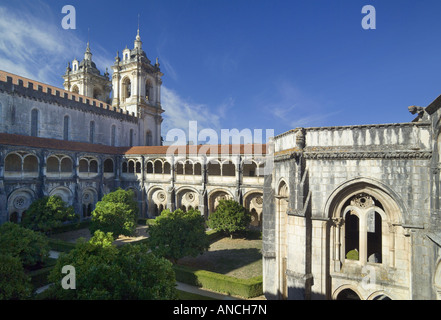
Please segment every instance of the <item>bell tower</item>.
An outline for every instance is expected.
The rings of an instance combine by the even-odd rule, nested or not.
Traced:
[[[111,82],[109,78],[109,73],[106,71],[102,76],[92,60],[92,54],[90,48],[89,41],[84,55],[84,59],[80,62],[75,58],[72,62],[72,66],[69,64],[63,77],[64,81],[63,85],[65,90],[73,92],[108,103],[110,103]]]
[[[158,61],[153,65],[142,48],[142,43],[138,28],[133,49],[125,48],[122,52],[122,57],[120,57],[118,52],[112,69],[113,73],[112,80],[113,93],[112,106],[118,108],[134,113],[141,121],[139,122],[138,135],[139,138],[138,145],[161,145],[161,124],[163,119],[161,115],[164,111],[161,106],[161,88],[162,82],[161,78],[163,74],[160,70]]]

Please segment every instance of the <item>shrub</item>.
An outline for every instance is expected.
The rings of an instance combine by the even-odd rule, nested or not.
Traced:
[[[119,235],[132,236],[136,230],[138,214],[138,206],[134,198],[134,194],[132,190],[126,191],[122,189],[119,189],[106,195],[96,205],[95,209],[92,213],[92,219],[89,228],[92,235],[96,230],[100,230],[106,233],[111,232],[115,240]]]
[[[61,255],[49,276],[49,280],[55,284],[48,289],[47,298],[52,299],[72,299],[91,300],[102,299],[121,300],[152,299],[176,299],[175,276],[170,262],[163,258],[159,258],[148,252],[148,248],[144,245],[128,245],[118,249],[113,243],[112,233],[105,234],[98,230],[89,242],[80,241],[73,250],[66,254]],[[60,284],[65,276],[61,271],[66,264],[75,267],[76,283],[76,290],[64,290]]]
[[[246,230],[251,221],[251,217],[249,213],[246,209],[237,202],[233,200],[220,200],[215,212],[209,216],[208,225],[209,227],[218,231],[222,231],[231,237],[236,233]]]
[[[55,228],[61,227],[64,223],[78,219],[78,215],[75,215],[74,210],[72,206],[67,206],[65,202],[58,196],[53,196],[47,197],[47,196],[36,200],[31,204],[22,220],[21,225],[29,229],[46,233],[50,233]]]
[[[262,276],[260,276],[248,279],[241,279],[228,276],[217,273],[204,270],[195,270],[186,266],[174,265],[173,267],[175,271],[177,281],[219,292],[240,296],[246,298],[250,298],[262,295],[263,293],[263,283]]]
[[[190,210],[186,212],[179,209],[173,212],[166,210],[162,211],[161,215],[156,218],[156,223],[149,228],[149,244],[153,252],[174,262],[183,257],[188,256],[196,256],[202,253],[209,248],[209,240],[205,232],[204,219],[198,210]]]
[[[45,261],[49,255],[49,243],[48,239],[45,235],[20,226],[11,222],[7,222],[0,226],[0,253],[4,254],[8,254],[14,257],[18,257],[25,268],[30,268]]]
[[[14,257],[10,255],[4,254],[0,254],[0,300],[14,300],[25,299],[30,297],[32,290],[32,286],[29,277],[26,275],[21,262],[18,257]]]

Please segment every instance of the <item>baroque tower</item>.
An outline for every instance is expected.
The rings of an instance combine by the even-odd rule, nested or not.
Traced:
[[[68,65],[65,75],[63,76],[64,80],[63,86],[66,90],[108,103],[110,103],[111,82],[107,70],[102,76],[92,60],[92,54],[90,48],[89,41],[84,55],[84,59],[80,62],[75,58],[72,62],[72,66]]]
[[[138,28],[133,50],[126,48],[122,52],[122,58],[120,58],[118,51],[115,63],[112,67],[113,73],[112,79],[113,93],[112,106],[118,108],[134,113],[140,121],[138,128],[139,145],[161,145],[161,124],[163,120],[161,115],[164,111],[161,106],[160,93],[162,82],[161,78],[164,74],[160,71],[158,58],[153,66],[142,48],[142,42],[140,37]]]

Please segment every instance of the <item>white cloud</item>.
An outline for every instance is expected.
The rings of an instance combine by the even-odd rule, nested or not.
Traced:
[[[198,130],[206,128],[212,129],[218,132],[221,128],[220,121],[221,117],[220,115],[212,112],[207,105],[192,102],[183,98],[175,91],[166,87],[162,86],[162,105],[166,112],[164,113],[163,132],[165,137],[168,130],[175,129],[181,129],[187,132],[189,124],[189,121],[197,121],[198,126]]]
[[[75,58],[82,60],[86,47],[86,41],[79,38],[79,30],[66,30],[61,27],[61,16],[55,16],[51,14],[55,8],[39,1],[25,2],[20,6],[14,6],[14,8],[0,6],[0,62],[0,69],[59,87],[63,86],[61,76],[66,71],[67,63]],[[113,62],[103,48],[97,44],[91,44],[93,59],[103,74],[106,66],[110,66]]]

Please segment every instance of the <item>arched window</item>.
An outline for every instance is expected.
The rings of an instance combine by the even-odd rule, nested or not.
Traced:
[[[343,289],[338,295],[336,299],[339,300],[360,300],[360,298],[357,293],[350,289]]]
[[[152,144],[152,134],[150,130],[149,129],[146,133],[146,146],[151,146]]]
[[[104,173],[113,173],[114,171],[113,160],[111,159],[106,159],[104,162]]]
[[[162,174],[163,172],[162,166],[162,162],[159,160],[158,160],[154,162],[154,173],[157,174]]]
[[[212,161],[214,162],[209,162],[207,168],[208,166],[208,172],[210,176],[220,176],[221,174],[221,169],[220,164],[216,161]]]
[[[31,112],[31,136],[37,137],[38,135],[38,126],[39,116],[39,112],[37,109],[33,109]]]
[[[64,117],[63,134],[63,139],[65,140],[69,140],[69,116],[67,115],[65,116]]]
[[[100,89],[96,88],[94,88],[93,91],[93,98],[96,99],[100,99],[101,97],[101,93]]]
[[[255,162],[253,161],[245,161],[243,167],[243,176],[250,177],[256,176],[257,170],[257,166]]]
[[[20,172],[22,169],[22,158],[16,154],[13,153],[8,155],[7,156],[5,160],[5,171],[8,172]]]
[[[128,171],[128,166],[126,161],[125,160],[122,164],[122,173],[127,173]]]
[[[117,126],[113,125],[111,127],[111,146],[115,146],[116,136],[116,127]]]
[[[78,94],[79,94],[79,89],[77,85],[74,85],[72,88],[72,92]],[[76,65],[75,66],[76,68]]]
[[[61,172],[66,173],[72,172],[73,168],[73,164],[71,159],[67,157],[63,158],[62,157],[61,164]]]
[[[90,121],[89,130],[89,141],[90,143],[94,143],[95,127],[95,123],[94,121]]]
[[[235,164],[230,161],[226,161],[228,162],[223,163],[222,168],[222,176],[235,176]]]
[[[133,136],[134,132],[133,129],[130,129],[129,136],[129,146],[132,147],[133,145]]]
[[[134,173],[135,171],[135,165],[134,161],[129,161],[128,172],[130,173]]]
[[[15,125],[16,114],[16,110],[15,105],[12,105],[11,108],[11,125]]]
[[[138,160],[138,162],[136,162],[136,173],[141,173],[141,164]]]
[[[52,156],[48,158],[46,163],[47,171],[48,172],[50,172],[55,173],[60,171],[59,164],[59,160],[57,157],[53,156]]]
[[[195,163],[194,166],[194,175],[201,175],[202,170],[201,168],[201,164],[199,163]]]
[[[88,172],[88,161],[84,159],[81,159],[79,162],[79,172],[86,173]]]
[[[348,212],[345,217],[345,255],[346,259],[353,260],[359,260],[359,218],[354,213]]]
[[[171,167],[170,163],[166,162],[164,164],[164,168],[163,173],[166,174],[170,174],[171,172]]]
[[[357,260],[364,262],[382,263],[382,215],[385,215],[382,205],[377,199],[370,195],[365,193],[360,193],[353,196],[347,200],[343,207],[342,216],[344,220],[344,248],[345,258],[349,260]]]
[[[146,169],[147,173],[154,173],[153,166],[152,162],[148,161],[150,162],[147,162]]]
[[[95,160],[91,160],[89,164],[89,172],[96,173],[98,173],[98,162]]]
[[[122,98],[125,99],[130,98],[131,96],[131,82],[129,78],[128,77],[124,79],[122,85]]]
[[[184,164],[184,174],[187,175],[193,175],[193,163],[189,161],[186,161]]]
[[[32,155],[29,155],[25,157],[23,163],[23,171],[26,172],[38,172],[38,160],[36,156]]]
[[[145,97],[147,101],[150,100],[151,100],[151,91],[152,87],[151,82],[150,80],[147,80],[145,84]]]

